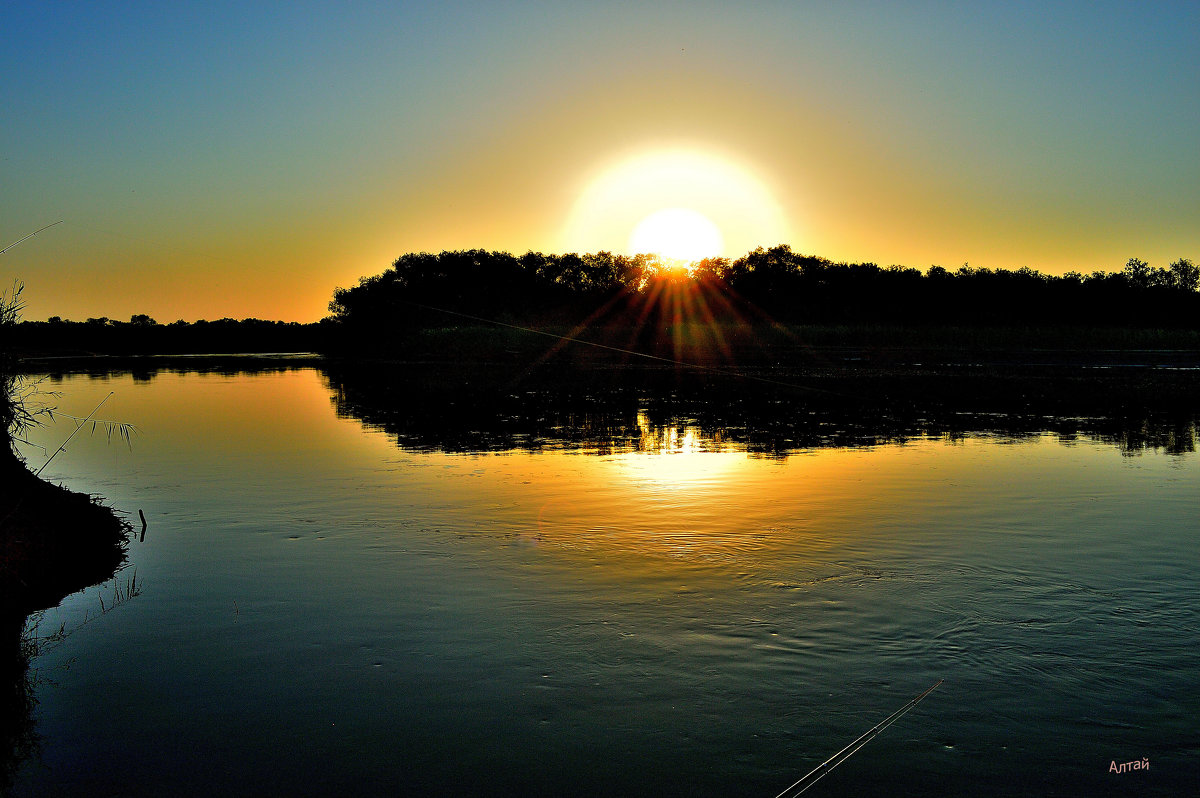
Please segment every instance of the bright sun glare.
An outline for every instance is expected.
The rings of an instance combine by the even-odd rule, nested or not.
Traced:
[[[688,261],[693,261],[720,255],[724,248],[723,237],[719,228],[709,218],[698,212],[687,208],[666,208],[651,214],[640,221],[630,233],[627,250],[633,253],[657,254],[663,257]]]
[[[582,188],[563,229],[561,247],[567,252],[625,251],[625,254],[658,254],[665,257],[694,260],[709,256],[739,256],[756,247],[792,243],[791,232],[781,207],[765,183],[748,167],[730,157],[693,149],[661,149],[620,158],[598,167]]]

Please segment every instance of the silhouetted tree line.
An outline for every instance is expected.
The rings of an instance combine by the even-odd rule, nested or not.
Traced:
[[[609,253],[550,255],[532,252],[517,257],[505,252],[470,250],[436,254],[418,253],[403,255],[384,274],[363,278],[355,288],[336,288],[330,307],[335,320],[356,324],[417,327],[454,325],[455,318],[434,308],[510,321],[569,322],[598,308],[665,272],[661,260],[645,255],[629,257]]]
[[[530,326],[632,328],[641,332],[629,345],[650,345],[666,326],[682,322],[898,325],[902,326],[1037,327],[1080,326],[1200,330],[1200,268],[1184,257],[1160,269],[1134,257],[1120,271],[1050,276],[1031,270],[916,268],[833,262],[780,247],[757,249],[737,259],[711,258],[685,265],[666,262],[653,255],[508,253],[473,250],[405,254],[382,274],[363,278],[352,288],[335,288],[329,317],[313,324],[252,319],[161,323],[142,313],[125,322],[102,317],[70,322],[55,316],[44,322],[8,320],[2,346],[23,355],[42,353],[117,354],[307,352],[394,342],[396,336],[427,329],[477,325],[481,319]]]
[[[1134,258],[1121,271],[1049,276],[1027,268],[1012,270],[964,267],[951,271],[935,265],[926,271],[900,266],[881,267],[874,263],[838,263],[779,247],[755,250],[735,260],[712,258],[679,268],[647,255],[625,256],[608,253],[549,255],[533,252],[517,257],[508,253],[475,250],[404,254],[384,273],[362,279],[356,287],[336,289],[330,307],[332,318],[349,329],[376,332],[472,324],[460,314],[516,323],[648,324],[681,319],[727,321],[770,320],[793,323],[1001,326],[1012,325],[1196,328],[1200,320],[1200,267],[1183,258],[1161,269]]]
[[[126,322],[100,317],[79,322],[53,317],[44,322],[24,321],[9,329],[12,348],[27,356],[41,353],[91,354],[241,353],[250,352],[307,352],[319,349],[331,325],[329,321],[313,324],[252,319],[237,320],[229,318],[211,321],[159,323],[147,315],[139,313]]]

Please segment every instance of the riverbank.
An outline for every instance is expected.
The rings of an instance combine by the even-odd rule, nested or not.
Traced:
[[[124,560],[129,525],[93,497],[56,486],[35,476],[11,451],[6,440],[0,452],[0,793],[6,794],[19,764],[36,749],[38,740],[32,715],[36,700],[29,662],[36,649],[24,632],[29,614],[58,605],[66,596],[110,578]]]
[[[23,616],[37,610],[57,605],[67,595],[108,579],[124,560],[130,525],[94,497],[54,485],[34,476],[22,462],[8,451],[0,452],[0,606],[6,616]]]

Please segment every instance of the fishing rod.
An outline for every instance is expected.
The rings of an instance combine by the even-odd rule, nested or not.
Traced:
[[[780,793],[776,798],[793,798],[806,791],[831,771],[851,756],[877,735],[913,708],[934,690],[943,683],[944,679],[939,679],[936,683],[848,745]]]
[[[43,231],[63,222],[61,219],[57,221],[38,229],[16,241],[4,248],[0,250],[0,255],[12,248]]]
[[[402,300],[407,304],[476,321],[548,337],[563,341],[594,347],[664,363],[732,377],[761,382],[803,391],[839,396],[843,394],[825,389],[791,383],[729,369],[687,362],[596,342],[505,322],[407,300]]]
[[[96,412],[98,412],[100,408],[116,392],[110,391],[82,421],[78,421],[75,429],[50,457],[47,459],[34,475],[35,477],[39,476],[56,456],[62,452],[79,431],[91,421]],[[93,430],[97,422],[92,422]]]

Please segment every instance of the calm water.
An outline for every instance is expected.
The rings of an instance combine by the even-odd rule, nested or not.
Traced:
[[[52,384],[61,410],[82,416],[112,390],[101,416],[138,425],[132,445],[78,437],[46,474],[150,521],[145,540],[130,545],[130,566],[107,585],[74,595],[40,619],[43,633],[66,625],[67,637],[36,658],[40,752],[19,771],[18,795],[503,795],[772,796],[941,678],[944,685],[808,793],[815,795],[1168,795],[1191,792],[1200,781],[1200,693],[1197,456],[1149,449],[1133,454],[1084,436],[976,434],[871,446],[794,449],[785,456],[761,456],[685,421],[664,427],[635,412],[621,446],[555,445],[483,454],[398,445],[395,434],[335,412],[337,389],[318,368],[255,374],[166,373],[103,379],[77,375]],[[98,611],[135,574],[140,594],[102,615]],[[64,419],[36,434],[51,450],[72,429]],[[1151,770],[1114,775],[1109,765],[1146,757]]]

